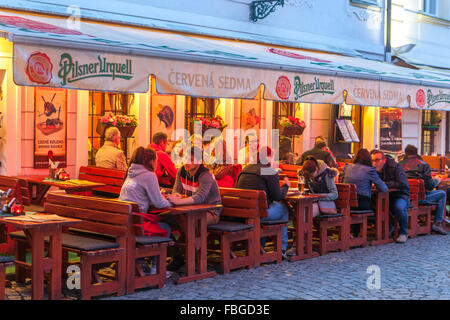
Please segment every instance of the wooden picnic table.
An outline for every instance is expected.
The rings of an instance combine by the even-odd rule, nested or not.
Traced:
[[[295,207],[293,220],[296,234],[296,250],[295,254],[289,257],[290,262],[319,256],[319,252],[314,252],[312,246],[313,234],[312,236],[313,222],[313,203],[314,199],[320,198],[325,196],[314,194],[302,195],[296,194],[286,196],[284,200],[289,203],[293,203]]]
[[[184,232],[184,243],[180,245],[185,246],[185,253],[186,275],[177,279],[176,282],[178,284],[201,279],[212,277],[216,275],[216,271],[207,271],[207,217],[206,215],[208,211],[216,208],[221,207],[221,205],[199,204],[191,205],[176,206],[168,208],[171,214],[175,216]]]
[[[24,176],[18,176],[18,178],[28,181],[29,190],[32,204],[40,205],[42,206],[44,201],[44,197],[48,190],[53,186],[66,191],[66,193],[71,194],[79,192],[90,191],[95,188],[105,186],[106,184],[98,182],[93,182],[85,180],[72,179],[63,181],[59,180],[50,179],[46,176],[42,175],[28,175]],[[33,190],[33,188],[36,188],[35,193]]]
[[[4,215],[0,217],[0,224],[7,225],[24,231],[31,248],[32,262],[31,266],[32,272],[32,300],[43,300],[44,290],[44,273],[50,273],[49,290],[49,299],[61,299],[61,277],[62,255],[62,228],[71,225],[82,222],[81,220],[69,218],[64,218],[64,220],[52,221],[38,221],[34,222],[28,221],[9,220]],[[16,270],[16,277],[24,270],[20,266],[29,266],[29,264],[24,263],[25,259],[16,255],[16,259],[22,258],[23,261],[15,260]],[[45,237],[49,237],[48,253],[46,258],[44,255],[45,241]],[[23,252],[18,255],[25,255],[25,252]],[[39,213],[39,215],[45,215],[45,213]]]

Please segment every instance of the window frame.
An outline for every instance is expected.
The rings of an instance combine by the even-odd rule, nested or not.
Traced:
[[[440,17],[439,14],[439,0],[423,0],[422,3],[422,12],[425,14],[429,15],[433,17]],[[432,13],[427,10],[426,9],[430,7],[430,3],[431,1],[435,1],[435,13]]]

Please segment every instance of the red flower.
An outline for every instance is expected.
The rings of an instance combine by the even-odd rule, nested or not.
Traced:
[[[48,152],[48,158],[49,160],[53,160],[53,152],[54,151],[50,150]]]

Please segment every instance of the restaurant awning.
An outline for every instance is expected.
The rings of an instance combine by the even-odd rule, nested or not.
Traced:
[[[155,77],[157,91],[161,93],[208,97],[251,99],[255,97],[262,83],[264,87],[264,98],[268,100],[315,103],[342,103],[355,104],[372,106],[426,108],[437,110],[450,110],[450,76],[419,70],[404,68],[382,62],[330,54],[291,49],[283,49],[261,45],[164,32],[129,26],[120,26],[94,22],[80,21],[78,28],[68,28],[68,18],[45,17],[0,11],[0,30],[13,44],[14,63],[13,67],[14,81],[17,85],[30,86],[47,86],[87,90],[133,92],[148,92],[150,75]]]

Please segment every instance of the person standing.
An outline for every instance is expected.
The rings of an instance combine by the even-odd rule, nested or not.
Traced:
[[[405,156],[403,160],[399,162],[405,171],[408,178],[411,179],[421,179],[424,181],[425,189],[425,201],[437,202],[436,214],[432,225],[431,226],[432,231],[445,236],[447,234],[442,225],[446,211],[446,192],[442,190],[434,190],[436,186],[441,182],[440,178],[434,180],[431,175],[431,169],[428,163],[427,163],[418,155],[418,151],[416,147],[412,145],[407,145],[405,149]]]
[[[101,148],[97,152],[95,158],[95,162],[96,166],[105,168],[123,170],[127,170],[127,165],[126,158],[124,153],[119,147],[121,137],[120,132],[117,127],[108,127],[105,132],[105,142]]]
[[[389,188],[397,190],[389,192],[389,204],[390,210],[397,219],[400,227],[399,235],[396,241],[399,243],[406,243],[408,236],[408,214],[406,209],[410,202],[409,195],[409,186],[408,179],[401,165],[395,162],[393,158],[389,156],[385,156],[383,152],[379,150],[371,150],[371,156],[372,164],[376,169],[380,177]]]
[[[152,143],[147,147],[154,149],[157,154],[157,163],[155,172],[158,178],[159,184],[163,187],[172,188],[176,178],[177,170],[169,155],[166,152],[168,142],[167,133],[159,132],[154,134],[152,139],[153,143]]]

